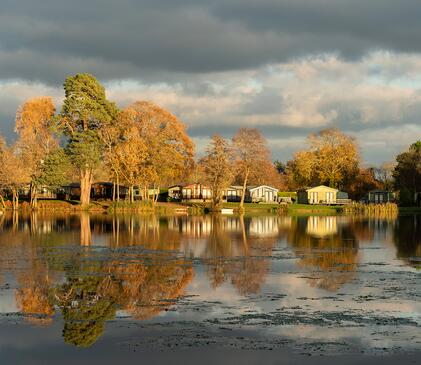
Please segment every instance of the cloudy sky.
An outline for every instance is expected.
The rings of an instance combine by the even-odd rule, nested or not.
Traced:
[[[105,84],[109,98],[122,107],[136,100],[151,100],[168,108],[185,122],[200,151],[214,132],[230,138],[239,126],[259,127],[268,139],[275,158],[289,159],[294,151],[302,147],[307,134],[331,126],[336,126],[358,138],[366,164],[376,164],[387,161],[421,136],[421,0],[118,0],[1,0],[0,23],[0,132],[12,139],[15,109],[27,98],[39,95],[52,95],[59,106],[63,96],[62,84],[66,76],[81,72],[91,72]]]

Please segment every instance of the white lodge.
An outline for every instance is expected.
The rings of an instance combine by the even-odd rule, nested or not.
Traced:
[[[298,190],[297,195],[298,203],[303,204],[317,204],[336,205],[349,204],[351,199],[348,199],[348,194],[337,189],[329,187],[322,185],[308,189]]]
[[[275,188],[265,185],[260,185],[262,186],[250,187],[248,188],[251,198],[253,202],[264,202],[269,203],[278,201],[277,200],[277,195],[279,190]]]
[[[273,187],[265,185],[261,185],[259,186],[248,186],[246,189],[245,202],[266,203],[274,203],[278,201],[277,195],[279,190]],[[224,190],[224,200],[228,202],[239,202],[241,199],[243,187],[241,186],[231,186]]]

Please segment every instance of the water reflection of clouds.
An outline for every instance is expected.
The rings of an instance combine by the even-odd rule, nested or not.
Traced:
[[[310,316],[318,313],[355,312],[368,314],[381,313],[384,318],[405,317],[419,320],[421,305],[407,293],[407,285],[412,284],[411,291],[420,292],[420,285],[407,276],[417,272],[409,259],[420,253],[419,218],[401,218],[397,221],[363,217],[327,216],[302,217],[274,216],[239,217],[235,216],[175,216],[171,217],[143,216],[92,216],[84,214],[78,216],[22,216],[18,222],[4,220],[0,233],[0,274],[16,276],[17,293],[2,289],[0,312],[20,310],[28,315],[50,316],[51,312],[43,311],[41,307],[54,297],[62,298],[57,307],[72,312],[76,319],[79,313],[72,308],[74,302],[85,303],[88,309],[94,302],[102,322],[112,318],[119,313],[126,313],[140,320],[170,318],[191,318],[204,320],[210,317],[255,313],[270,313],[282,308],[301,308]],[[317,335],[316,325],[301,326],[299,318],[293,331],[285,331],[285,327],[274,326],[284,334],[304,333]],[[342,327],[329,331],[324,327],[319,336],[327,339],[334,332],[345,336]],[[85,299],[73,290],[79,291],[82,281],[85,288],[94,288]],[[393,284],[400,290],[395,295],[387,290],[393,290]],[[86,273],[93,274],[94,281],[86,280]],[[190,304],[197,306],[197,311],[191,311]],[[97,329],[99,336],[103,328]]]

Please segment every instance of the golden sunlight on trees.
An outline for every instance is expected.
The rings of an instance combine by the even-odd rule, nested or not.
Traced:
[[[358,174],[360,160],[359,149],[357,144],[354,138],[346,135],[336,128],[332,128],[323,130],[315,134],[310,134],[307,139],[308,149],[296,153],[293,160],[288,164],[288,172],[290,175],[290,184],[298,186],[308,186],[321,184],[336,188],[345,186]]]
[[[53,137],[51,133],[52,121],[55,112],[55,108],[51,97],[39,97],[30,99],[20,106],[17,112],[15,129],[19,136],[25,141],[31,142],[36,141],[47,151],[57,145],[57,141]]]
[[[233,176],[232,168],[233,166],[233,157],[232,150],[228,144],[228,142],[218,135],[214,135],[206,151],[206,155],[199,161],[199,165],[203,170],[205,181],[210,186],[212,193],[213,206],[216,210],[221,206],[223,189],[227,187],[232,182]]]
[[[39,187],[39,179],[43,173],[43,163],[51,152],[58,148],[58,139],[53,133],[54,124],[53,120],[55,111],[55,108],[51,97],[39,97],[28,100],[20,106],[16,115],[16,119],[15,130],[18,135],[17,145],[24,160],[27,173],[31,177],[30,194],[31,206],[35,208],[37,203],[37,190]]]
[[[129,199],[132,203],[134,200],[133,186],[137,185],[142,185],[145,180],[146,170],[142,168],[147,157],[147,147],[144,139],[140,136],[140,132],[134,120],[134,112],[128,111],[121,112],[117,120],[121,122],[120,128],[123,127],[121,131],[121,138],[115,146],[112,157],[111,155],[109,159],[115,174],[118,172],[117,183],[118,184],[120,180],[120,175],[124,183],[128,185],[129,189]]]
[[[2,167],[2,172],[0,175],[0,186],[3,193],[6,189],[12,193],[12,199],[13,209],[17,210],[19,206],[19,190],[29,183],[31,179],[29,172],[26,166],[25,158],[20,149],[16,145],[8,146],[2,138],[0,140],[0,164]],[[3,197],[1,197],[2,203],[4,207]]]
[[[351,198],[358,201],[363,198],[367,191],[385,188],[385,186],[379,181],[376,178],[374,169],[370,168],[361,168],[352,180],[347,184],[347,190]]]
[[[271,163],[270,160],[270,152],[267,146],[267,142],[261,133],[261,132],[256,129],[244,128],[240,128],[232,139],[235,156],[235,163],[238,170],[238,178],[241,182],[243,186],[243,190],[240,203],[240,210],[244,205],[244,201],[247,185],[252,176],[255,180],[261,172],[261,167]]]
[[[413,144],[408,151],[397,156],[397,164],[366,168],[361,167],[359,147],[355,139],[335,128],[324,129],[308,136],[305,148],[296,152],[292,160],[285,164],[279,161],[272,162],[267,140],[258,129],[240,128],[229,142],[218,136],[213,137],[204,157],[195,166],[194,153],[194,144],[188,135],[184,123],[169,111],[151,102],[138,101],[120,111],[106,96],[105,89],[94,76],[87,74],[77,74],[66,79],[64,83],[65,96],[60,112],[56,115],[52,97],[45,96],[29,99],[20,106],[16,114],[15,127],[18,140],[8,145],[4,139],[0,140],[0,160],[3,169],[0,178],[0,208],[5,209],[11,205],[17,210],[20,196],[29,197],[31,208],[37,208],[37,198],[44,191],[44,198],[53,197],[55,193],[67,199],[80,197],[80,204],[84,209],[89,207],[91,195],[98,199],[111,199],[119,201],[122,195],[132,204],[136,198],[151,202],[150,207],[167,193],[166,187],[190,182],[193,175],[197,183],[204,183],[212,188],[213,208],[220,209],[222,202],[222,193],[230,184],[241,185],[242,189],[235,186],[236,196],[240,201],[239,210],[243,211],[249,185],[269,185],[284,192],[319,185],[327,185],[347,192],[352,199],[360,200],[372,189],[399,189],[399,198],[404,205],[421,204],[419,158],[421,149],[419,141]],[[73,178],[77,177],[81,184],[69,184]],[[93,182],[99,183],[92,189]]]
[[[95,170],[101,162],[102,148],[99,132],[102,128],[114,122],[117,111],[115,104],[107,100],[104,87],[91,75],[87,74],[78,74],[66,79],[64,84],[65,96],[60,116],[60,126],[69,141],[68,152],[74,165],[78,169],[80,176],[80,188],[81,192],[80,199],[82,206],[87,206],[90,201],[90,192]]]
[[[186,131],[184,124],[181,121],[168,111],[151,102],[139,101],[128,107],[128,110],[134,113],[135,122],[141,138],[143,138],[147,148],[147,157],[142,164],[142,170],[147,172],[144,177],[143,185],[145,189],[149,186],[159,187],[163,185],[172,183],[188,175],[189,171],[193,164],[194,146]]]

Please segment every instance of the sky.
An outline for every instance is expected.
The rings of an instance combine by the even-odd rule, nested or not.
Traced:
[[[294,152],[304,147],[307,134],[334,126],[357,138],[365,164],[372,165],[393,160],[395,156],[421,137],[421,1],[415,0],[121,0],[1,0],[0,23],[0,132],[10,140],[14,138],[14,116],[19,105],[27,98],[44,95],[52,95],[59,110],[64,95],[62,85],[66,77],[82,72],[92,73],[104,84],[109,99],[124,107],[137,100],[150,100],[170,110],[186,124],[200,154],[213,134],[217,133],[229,139],[239,127],[258,127],[268,140],[274,159],[289,160]]]

